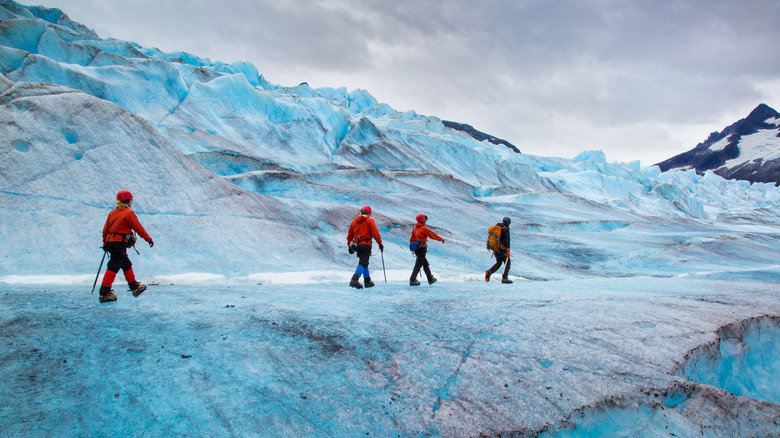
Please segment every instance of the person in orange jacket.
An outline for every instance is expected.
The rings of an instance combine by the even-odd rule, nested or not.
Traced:
[[[372,249],[372,239],[376,240],[379,248],[383,253],[383,246],[381,237],[374,220],[370,217],[372,213],[370,206],[362,207],[359,215],[355,217],[351,223],[348,231],[347,240],[350,254],[356,253],[359,260],[357,268],[350,282],[349,286],[359,289],[364,288],[359,281],[361,274],[364,278],[365,288],[373,287],[374,284],[371,279],[368,267]]]
[[[127,254],[127,248],[134,245],[134,231],[152,247],[154,243],[151,237],[146,231],[131,208],[133,201],[133,195],[128,190],[120,190],[117,194],[116,208],[110,212],[103,228],[103,248],[110,256],[107,266],[107,270],[101,283],[99,302],[103,303],[116,301],[117,297],[113,292],[111,288],[118,271],[122,269],[125,278],[134,297],[138,296],[146,290],[146,286],[136,281],[131,262]]]
[[[416,261],[409,282],[410,286],[419,286],[420,282],[416,279],[422,267],[426,276],[429,285],[434,283],[438,280],[432,274],[426,257],[427,251],[427,240],[429,237],[440,242],[444,243],[445,240],[429,229],[426,225],[428,218],[425,214],[418,214],[416,217],[417,222],[411,233],[410,242],[410,249],[415,248],[414,253],[416,257]]]

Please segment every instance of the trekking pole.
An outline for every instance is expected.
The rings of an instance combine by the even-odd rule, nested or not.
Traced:
[[[95,282],[94,282],[91,294],[93,294],[95,289],[98,278],[101,270],[102,270],[102,266],[104,262],[107,252],[104,248],[104,253],[102,258],[101,261],[99,269],[96,276]]]
[[[382,258],[383,270],[385,282],[387,283],[386,273],[384,259],[383,255],[383,251],[380,251],[381,257]]]

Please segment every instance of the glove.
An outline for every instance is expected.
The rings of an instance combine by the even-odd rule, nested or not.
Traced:
[[[348,245],[348,251],[350,255],[355,253],[355,247],[354,249],[353,245]]]
[[[383,248],[383,244],[380,243],[378,246],[379,246],[380,252],[383,252],[384,246]]]
[[[443,240],[442,238],[441,243],[444,244],[444,239]]]
[[[509,259],[510,257],[510,250],[508,247],[506,250],[506,258]]]
[[[150,247],[153,247],[154,245],[153,239],[152,241],[151,239],[148,243]]]

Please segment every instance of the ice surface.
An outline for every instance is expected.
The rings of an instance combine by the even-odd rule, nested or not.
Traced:
[[[763,312],[778,314],[778,290],[764,283],[721,276],[708,278],[638,278],[516,283],[510,287],[496,283],[443,281],[429,287],[410,288],[400,281],[381,282],[372,290],[355,291],[333,282],[299,285],[214,282],[208,285],[156,285],[137,299],[121,290],[116,305],[100,306],[85,286],[4,286],[0,298],[0,348],[1,366],[0,426],[8,434],[76,435],[329,436],[462,436],[533,435],[546,432],[548,436],[649,436],[673,433],[678,436],[770,436],[780,433],[780,406],[734,395],[677,377],[672,372],[691,349],[710,342],[718,328]]]

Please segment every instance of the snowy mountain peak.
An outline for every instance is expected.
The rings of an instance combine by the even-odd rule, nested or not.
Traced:
[[[768,119],[780,119],[780,114],[775,110],[767,105],[762,103],[753,110],[748,116],[745,120],[753,123],[760,124],[767,121]],[[773,123],[776,127],[778,123],[777,120]]]
[[[727,127],[721,132],[713,132],[704,142],[700,143],[693,149],[657,164],[664,171],[676,169],[694,169],[700,173],[711,170],[725,178],[745,180],[753,182],[768,182],[780,184],[780,113],[763,103],[758,106],[746,117]]]

